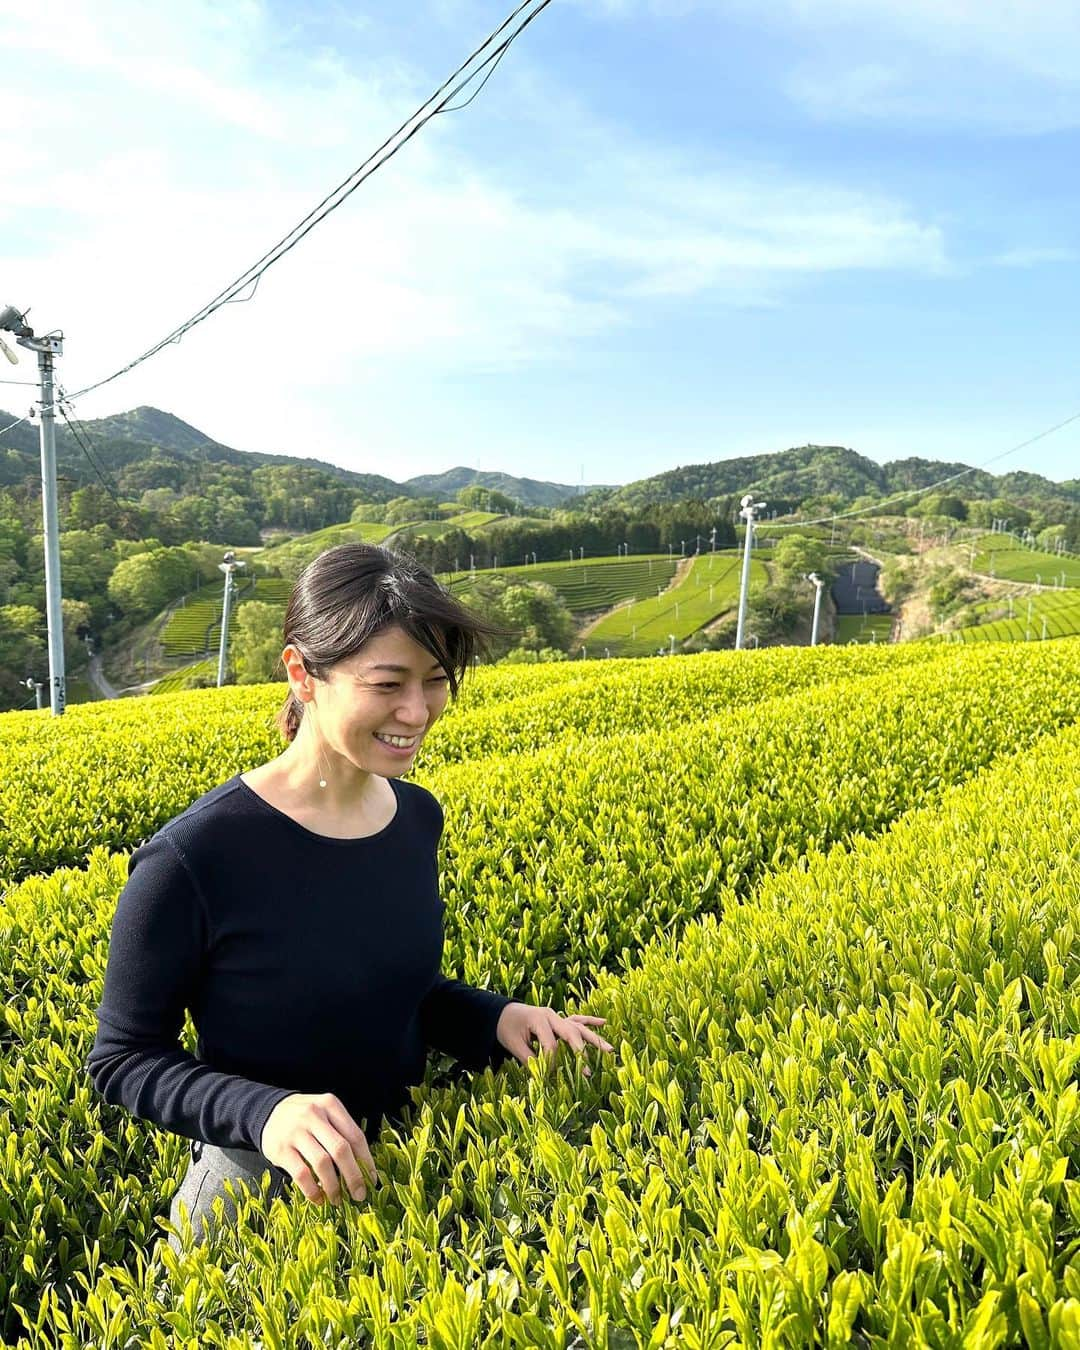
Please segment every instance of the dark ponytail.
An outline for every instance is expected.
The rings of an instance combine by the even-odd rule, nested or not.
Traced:
[[[452,596],[425,567],[409,555],[365,543],[345,543],[322,552],[301,573],[291,589],[283,626],[283,644],[296,646],[310,675],[326,680],[330,668],[358,652],[371,637],[392,626],[398,626],[442,664],[448,678],[452,698],[456,698],[466,672],[480,655],[487,655],[487,639],[510,631],[495,627]],[[305,705],[290,691],[275,721],[285,739],[291,743],[298,731]]]

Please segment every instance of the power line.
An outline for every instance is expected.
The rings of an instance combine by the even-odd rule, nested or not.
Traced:
[[[71,397],[76,398],[99,388],[126,373],[170,344],[178,342],[184,334],[225,304],[246,302],[251,299],[263,274],[298,243],[323,219],[344,202],[367,178],[392,157],[437,114],[467,106],[472,97],[456,108],[449,106],[453,98],[486,68],[491,66],[480,87],[484,85],[510,45],[552,0],[523,0],[506,19],[470,55],[436,91],[351,174],[261,258],[192,316],[145,352],[110,375],[80,390]],[[447,88],[531,5],[536,6],[469,74],[446,93]],[[239,293],[251,285],[253,292],[242,301],[236,300]],[[402,133],[415,122],[406,135]],[[425,112],[437,100],[441,101]]]
[[[921,488],[908,490],[882,499],[869,506],[836,513],[818,518],[778,524],[768,523],[768,530],[796,529],[809,525],[826,524],[836,520],[869,513],[879,513],[882,506],[935,490],[969,474],[983,470],[990,465],[1029,446],[1080,419],[1080,411],[1060,422],[1039,432],[1026,440],[992,457],[981,464],[969,467]]]
[[[0,436],[2,436],[16,427],[29,420],[34,415],[32,411],[20,418],[19,418],[0,429]]]
[[[70,432],[106,489],[118,506],[121,502],[117,494],[102,468],[98,464],[92,454],[88,443],[79,432],[69,417],[65,407],[65,400],[62,396],[57,402],[59,410]],[[89,437],[88,430],[85,435]]]

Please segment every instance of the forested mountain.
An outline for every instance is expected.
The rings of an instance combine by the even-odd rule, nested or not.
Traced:
[[[571,509],[593,509],[600,504],[633,507],[647,503],[668,502],[690,498],[713,499],[750,492],[765,497],[771,505],[790,510],[806,500],[832,496],[847,503],[863,497],[884,497],[907,489],[922,488],[968,469],[967,465],[912,457],[881,465],[846,447],[808,445],[775,453],[684,466],[613,489],[594,490],[565,503]],[[1059,484],[1035,474],[1019,472],[996,476],[977,469],[963,474],[950,489],[965,497],[1059,498],[1080,503],[1080,486],[1076,482]]]
[[[569,485],[518,477],[500,472],[474,470],[463,466],[458,466],[444,473],[417,476],[406,481],[401,487],[426,495],[453,498],[461,488],[474,485],[496,490],[528,506],[557,506],[579,493],[579,488]],[[615,491],[612,487],[604,485],[589,485],[585,491]]]
[[[809,445],[776,453],[687,466],[621,487],[595,487],[582,494],[566,485],[462,467],[401,482],[302,457],[239,451],[158,409],[145,407],[78,426],[58,425],[58,497],[65,647],[69,660],[85,659],[84,636],[107,649],[189,590],[218,582],[221,547],[252,547],[355,523],[357,538],[373,525],[390,527],[394,543],[438,573],[459,569],[467,558],[482,569],[512,559],[538,562],[630,552],[683,551],[715,536],[717,548],[733,546],[739,497],[748,491],[767,500],[770,513],[821,515],[857,504],[881,514],[910,515],[986,528],[1003,516],[1048,548],[1080,549],[1080,482],[1058,484],[1026,471],[995,475],[914,456],[882,466],[845,447]],[[25,702],[24,679],[47,669],[38,428],[26,423],[0,437],[0,708]],[[895,492],[925,487],[962,473],[942,490],[875,506]],[[0,427],[14,418],[0,411]]]
[[[380,502],[399,496],[437,496],[452,499],[461,487],[477,485],[499,491],[527,506],[553,506],[579,491],[572,486],[459,466],[444,473],[421,475],[401,483],[379,474],[355,472],[316,458],[238,450],[217,441],[173,415],[151,407],[141,408],[76,425],[80,431],[85,427],[91,450],[106,469],[114,472],[150,459],[155,467],[130,476],[141,480],[169,478],[168,487],[196,490],[202,480],[198,466],[218,464],[251,469],[262,465],[297,465],[362,490],[369,500]],[[0,486],[13,485],[39,472],[39,448],[37,424],[25,423],[8,432],[0,449]],[[67,473],[77,483],[97,481],[88,459],[62,417],[57,418],[58,472]],[[18,415],[0,411],[0,424],[7,424]]]
[[[129,485],[123,471],[137,493],[147,487],[169,486],[180,492],[197,491],[206,480],[206,466],[228,466],[249,472],[263,466],[295,466],[323,475],[329,481],[362,490],[369,500],[385,501],[399,495],[414,495],[401,485],[383,475],[354,472],[322,460],[290,455],[237,450],[214,440],[173,415],[148,407],[141,407],[128,412],[75,424],[89,443],[92,454],[106,470],[116,474],[125,496]],[[25,423],[6,434],[0,451],[0,486],[13,485],[40,473],[37,423]],[[87,457],[63,417],[57,417],[57,473],[65,473],[75,485],[99,481]],[[16,415],[0,411],[0,425],[13,420]]]
[[[320,459],[238,450],[217,441],[173,415],[149,406],[84,423],[90,448],[114,491],[132,505],[158,511],[185,498],[230,495],[242,500],[239,510],[228,511],[227,536],[235,543],[258,542],[258,530],[265,526],[312,530],[346,519],[358,502],[385,503],[396,497],[454,498],[462,487],[480,486],[500,492],[525,506],[590,512],[601,506],[631,508],[695,499],[707,501],[751,492],[765,497],[776,510],[793,510],[808,500],[828,497],[845,502],[886,496],[962,474],[951,489],[965,498],[1057,499],[1080,504],[1080,479],[1060,484],[1023,470],[995,475],[957,463],[913,457],[880,464],[847,447],[807,445],[778,452],[687,465],[621,486],[591,485],[583,492],[571,485],[458,466],[443,473],[420,475],[401,482],[380,474],[354,472]],[[7,433],[0,448],[0,486],[38,491],[39,459],[37,425],[26,423]],[[63,418],[57,421],[57,452],[62,494],[101,480]],[[279,491],[299,502],[291,511],[268,509],[268,498]],[[237,516],[248,519],[252,528],[236,533]],[[0,425],[16,416],[0,410]]]

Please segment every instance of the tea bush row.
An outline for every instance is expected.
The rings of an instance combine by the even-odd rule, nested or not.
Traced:
[[[704,916],[646,942],[627,971],[600,973],[588,1001],[619,1054],[598,1057],[587,1080],[576,1055],[509,1065],[448,1088],[419,1087],[409,1130],[385,1132],[374,1152],[381,1180],[363,1203],[328,1212],[295,1195],[269,1203],[240,1186],[240,1222],[177,1258],[163,1242],[149,1250],[180,1159],[179,1140],[149,1136],[131,1119],[95,1128],[71,1027],[97,940],[75,921],[96,888],[98,920],[123,863],[96,852],[88,870],[28,881],[15,895],[15,913],[38,937],[37,994],[8,1019],[2,1074],[11,1118],[0,1126],[0,1218],[18,1222],[22,1265],[5,1273],[27,1345],[274,1345],[500,1347],[908,1346],[1080,1345],[1080,1098],[1080,966],[1075,901],[1080,879],[1080,731],[1073,727],[1043,738],[893,825],[883,837],[813,854],[767,877],[749,897],[722,886]],[[694,869],[670,882],[691,897],[704,880]],[[600,914],[606,890],[602,867],[593,882]]]

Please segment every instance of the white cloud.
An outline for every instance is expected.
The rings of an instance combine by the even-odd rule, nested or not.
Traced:
[[[942,273],[948,266],[940,227],[913,219],[905,204],[852,192],[766,165],[710,164],[639,144],[576,115],[560,119],[557,96],[547,130],[576,169],[550,188],[523,163],[484,163],[465,152],[459,122],[438,118],[266,275],[253,302],[226,307],[152,360],[81,403],[86,418],[145,402],[168,408],[247,448],[284,449],[313,430],[323,458],[348,434],[363,438],[367,406],[378,400],[422,396],[432,378],[566,360],[589,339],[635,322],[654,299],[706,295],[734,305],[776,305],[797,277],[858,268]],[[21,193],[17,213],[8,205],[1,245],[8,294],[1,301],[33,306],[36,325],[63,327],[68,338],[61,379],[70,390],[103,376],[158,340],[260,256],[431,91],[406,64],[370,47],[360,62],[333,51],[290,48],[257,3],[145,7],[114,0],[72,1],[61,24],[30,8],[0,10],[9,106],[26,106],[48,70],[54,94],[43,122],[2,152]],[[499,77],[531,87],[524,53],[517,67],[505,62]]]

